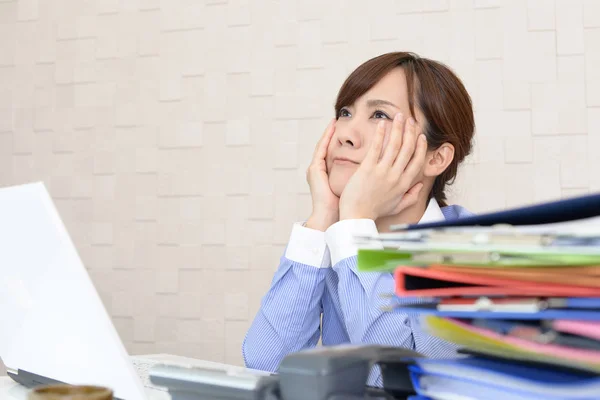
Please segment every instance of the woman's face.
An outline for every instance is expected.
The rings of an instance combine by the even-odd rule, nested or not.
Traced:
[[[329,145],[326,160],[330,186],[333,193],[340,197],[348,181],[365,157],[374,137],[377,125],[382,119],[386,121],[386,136],[384,140],[384,149],[389,139],[389,134],[394,116],[400,112],[406,117],[410,116],[406,79],[403,68],[395,68],[383,78],[353,104],[343,107],[339,113],[334,135]],[[421,113],[415,108],[417,124],[421,125],[423,118]]]

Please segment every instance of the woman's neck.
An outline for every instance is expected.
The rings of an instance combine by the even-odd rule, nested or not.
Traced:
[[[427,208],[429,202],[427,197],[420,198],[416,203],[397,214],[378,218],[375,222],[379,233],[383,233],[390,232],[390,226],[400,224],[415,224],[419,222],[423,216]]]

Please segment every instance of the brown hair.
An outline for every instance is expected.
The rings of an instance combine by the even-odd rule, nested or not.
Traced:
[[[420,121],[430,149],[436,149],[446,142],[454,146],[455,151],[453,160],[444,172],[436,178],[430,196],[435,198],[441,206],[446,206],[445,186],[452,183],[456,176],[458,166],[470,152],[472,147],[471,141],[474,133],[475,125],[471,98],[459,78],[444,64],[407,52],[395,52],[381,55],[365,62],[350,74],[340,89],[335,105],[336,115],[339,115],[340,109],[353,104],[394,68],[402,67],[406,75],[409,106],[412,117],[416,119],[414,110],[415,104],[424,115],[425,121]]]

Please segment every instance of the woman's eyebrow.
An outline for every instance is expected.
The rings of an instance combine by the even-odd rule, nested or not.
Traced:
[[[372,99],[367,101],[367,106],[370,107],[374,107],[378,106],[385,105],[391,106],[396,108],[399,109],[399,107],[392,103],[386,100],[378,99]]]

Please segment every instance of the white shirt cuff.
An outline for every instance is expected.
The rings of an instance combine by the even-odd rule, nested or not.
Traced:
[[[319,268],[326,268],[331,266],[329,251],[327,248],[325,240],[325,232],[305,227],[302,223],[294,223],[289,242],[286,250],[285,257],[290,260],[299,263]]]
[[[331,256],[331,261],[332,265],[336,265],[340,261],[349,257],[356,256],[358,252],[358,246],[356,243],[355,236],[378,236],[378,231],[375,222],[370,219],[353,219],[340,221],[330,226],[325,233],[325,241],[329,249]],[[378,243],[368,246],[361,245],[360,248],[383,248]]]

